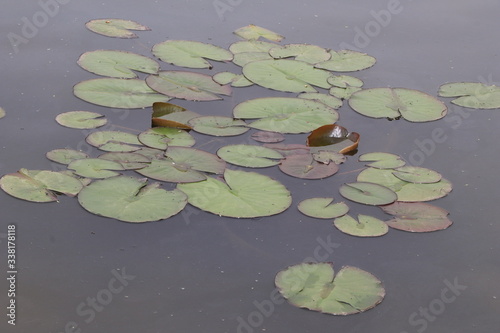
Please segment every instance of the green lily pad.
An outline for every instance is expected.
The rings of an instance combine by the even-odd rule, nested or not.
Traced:
[[[130,52],[114,50],[98,50],[87,52],[81,55],[77,62],[79,66],[88,71],[95,74],[105,76],[119,78],[137,78],[137,74],[133,70],[144,73],[153,74],[158,72],[160,68],[159,64],[151,58]]]
[[[334,109],[338,109],[343,105],[343,101],[340,99],[336,97],[330,95],[319,93],[303,93],[296,96],[299,98],[314,100],[321,102]]]
[[[390,205],[382,206],[381,209],[388,214],[394,215],[394,218],[386,222],[391,228],[411,232],[431,232],[445,229],[452,225],[452,221],[447,218],[449,212],[436,206],[424,203],[414,203],[396,202]]]
[[[141,148],[142,144],[138,139],[136,135],[127,132],[115,131],[99,131],[89,134],[86,138],[86,142],[93,146],[105,151],[116,152],[130,152],[135,151]]]
[[[249,129],[244,121],[228,117],[218,116],[205,116],[191,119],[188,123],[194,131],[205,134],[209,135],[218,136],[233,136],[242,134],[248,131]]]
[[[160,188],[158,183],[147,184],[147,180],[124,176],[119,176],[93,182],[82,190],[78,196],[78,200],[82,207],[88,211],[94,214],[115,219],[126,222],[143,222],[156,221],[168,218],[180,212],[185,206],[187,202],[187,198],[185,194],[178,190],[168,191]]]
[[[500,108],[500,87],[493,85],[488,85],[480,83],[464,82],[452,83],[442,85],[439,89],[439,96],[444,97],[459,97],[451,101],[453,104],[465,107],[477,109],[493,109]]]
[[[344,75],[334,75],[330,77],[329,77],[327,81],[327,82],[333,86],[341,88],[356,87],[360,88],[364,85],[363,81],[358,78],[352,76]]]
[[[269,53],[273,58],[278,59],[293,57],[296,60],[303,61],[308,63],[313,64],[326,61],[331,58],[331,54],[325,49],[316,45],[304,44],[289,44],[282,46],[273,48],[269,50]]]
[[[132,153],[126,152],[110,152],[102,154],[97,158],[116,162],[122,165],[125,170],[133,170],[140,169],[146,167],[150,163],[150,159],[146,156],[136,152]]]
[[[344,197],[352,201],[368,205],[384,205],[392,203],[397,200],[397,194],[389,188],[378,184],[367,182],[356,182],[354,183],[347,183],[342,185],[339,189],[340,194]]]
[[[230,84],[233,87],[245,87],[253,85],[253,82],[249,81],[244,75],[240,74],[236,74],[229,72],[219,72],[213,76],[213,80],[219,84],[222,85]]]
[[[256,40],[262,37],[271,41],[280,42],[284,37],[270,30],[251,24],[244,27],[242,27],[234,31],[236,35],[247,40]]]
[[[344,163],[346,160],[346,156],[343,154],[335,151],[321,150],[316,151],[318,152],[313,152],[311,151],[313,157],[315,161],[325,164],[330,164],[328,163],[332,162],[339,165],[340,164]]]
[[[381,303],[385,295],[385,290],[380,280],[370,273],[355,267],[345,266],[335,275],[332,263],[303,263],[286,268],[276,275],[275,284],[282,295],[291,304],[298,307],[334,315],[349,315],[366,311]]]
[[[284,135],[280,133],[274,132],[263,131],[259,131],[252,134],[250,137],[256,141],[264,143],[276,143],[284,141],[285,139]]]
[[[98,34],[103,35],[108,37],[125,38],[139,38],[136,34],[128,30],[147,31],[151,29],[136,22],[128,20],[118,19],[95,19],[97,20],[92,20],[86,23],[86,27],[90,30]]]
[[[46,153],[46,157],[50,160],[55,162],[58,163],[66,165],[73,161],[77,159],[88,158],[89,156],[85,153],[75,150],[66,148],[64,149],[55,149],[50,151]]]
[[[63,194],[70,196],[76,196],[84,185],[77,179],[62,173],[44,170],[29,170],[22,168],[18,172],[5,175],[0,179],[0,188],[10,195],[17,198],[34,202],[50,202],[57,201],[57,194]]]
[[[442,175],[437,172],[433,170],[421,167],[409,166],[398,167],[398,168],[394,169],[393,174],[398,178],[404,181],[415,183],[426,183],[426,184],[439,182],[442,178]]]
[[[81,159],[75,160],[69,163],[68,169],[73,170],[76,175],[83,177],[90,178],[99,179],[108,178],[121,174],[112,170],[125,170],[120,163],[104,159],[96,158],[89,158],[87,159]]]
[[[353,94],[363,89],[356,87],[349,87],[343,88],[337,87],[333,87],[329,89],[329,94],[337,98],[342,100],[346,100],[350,99]]]
[[[71,128],[80,129],[92,129],[100,127],[106,124],[107,122],[103,115],[95,112],[83,111],[69,111],[71,112],[60,113],[55,119],[60,125]]]
[[[311,154],[296,154],[294,155],[289,155],[283,160],[279,166],[280,170],[286,174],[295,177],[305,179],[322,179],[334,175],[339,169],[338,165],[334,163],[325,164],[317,161],[314,158]]]
[[[177,146],[190,147],[195,144],[195,139],[186,131],[181,129],[166,127],[156,127],[143,132],[138,135],[138,140],[146,146],[157,149],[165,150],[169,146]]]
[[[106,107],[130,109],[149,107],[155,102],[165,102],[169,100],[169,97],[158,93],[147,86],[144,80],[134,79],[102,78],[83,81],[74,86],[74,92],[75,96],[87,102]]]
[[[321,219],[331,219],[339,217],[344,215],[348,213],[349,207],[343,202],[337,203],[333,203],[334,198],[311,198],[301,201],[298,205],[298,210],[305,215],[308,216]]]
[[[170,103],[161,102],[153,103],[152,126],[165,127],[169,127],[181,129],[192,129],[192,127],[188,125],[189,120],[201,116],[201,115],[195,112],[186,109],[177,105]]]
[[[238,218],[251,218],[274,215],[282,212],[288,208],[291,204],[292,200],[290,192],[279,182],[267,176],[252,172],[226,169],[224,173],[224,178],[225,182],[212,178],[208,178],[204,181],[186,184],[178,184],[176,187],[188,195],[188,202],[192,205],[198,208],[212,213],[217,215]]]
[[[270,49],[279,46],[279,45],[272,43],[263,41],[253,40],[246,40],[242,41],[236,42],[230,45],[229,50],[235,55],[241,53],[266,53],[270,56],[268,53]]]
[[[248,126],[256,129],[282,133],[307,133],[323,125],[334,123],[338,118],[338,114],[335,109],[331,108],[320,102],[298,98],[276,97],[271,97],[267,98],[259,98],[245,101],[237,105],[233,110],[233,117],[239,119],[259,119],[252,122]]]
[[[147,85],[156,91],[171,97],[182,99],[198,101],[209,101],[223,99],[218,95],[231,95],[231,87],[228,85],[222,86],[215,82],[210,75],[192,72],[182,71],[161,71],[156,75],[151,75],[146,78]]]
[[[205,59],[209,59],[219,61],[231,61],[233,58],[233,54],[227,50],[217,46],[210,44],[193,41],[181,40],[168,40],[153,46],[152,53],[161,60],[165,62],[170,63],[177,66],[193,68],[212,68],[212,65]]]
[[[274,166],[280,163],[280,161],[283,157],[280,153],[272,149],[260,146],[240,144],[235,145],[230,145],[222,147],[217,151],[217,155],[224,160],[229,163],[240,166],[257,168]]]
[[[334,220],[335,227],[344,233],[354,236],[361,237],[376,237],[385,235],[388,231],[388,227],[386,223],[381,220],[371,216],[359,214],[358,217],[358,221],[349,215],[345,215]]]
[[[243,67],[248,64],[252,62],[264,60],[275,60],[266,52],[244,52],[240,53],[235,54],[233,59],[233,63],[238,66]]]
[[[391,169],[401,167],[407,163],[398,155],[389,153],[381,152],[375,152],[371,153],[367,153],[359,156],[358,160],[361,162],[372,162],[366,165],[370,167],[381,169]]]
[[[330,52],[331,56],[329,60],[315,64],[316,68],[326,69],[331,71],[342,72],[359,71],[371,67],[375,64],[376,60],[375,58],[364,53],[348,50],[343,50],[337,51],[331,50]]]
[[[278,60],[263,60],[250,62],[245,65],[242,70],[245,77],[256,84],[268,88],[280,91],[300,93],[303,92],[318,92],[313,86],[328,89],[331,87],[327,82],[327,80],[331,73],[314,67],[314,66],[305,62],[294,60],[280,59]]]
[[[304,154],[308,155],[312,152],[308,146],[300,144],[293,144],[271,143],[267,143],[263,145],[263,146],[267,148],[270,148],[277,151],[281,154],[286,157],[287,156],[300,154]]]
[[[447,108],[445,104],[432,96],[422,92],[415,90],[403,88],[373,88],[359,91],[353,94],[349,100],[349,104],[353,110],[368,117],[379,118],[388,118],[393,119],[401,116],[407,120],[413,122],[422,122],[431,121],[443,118],[447,112]]]

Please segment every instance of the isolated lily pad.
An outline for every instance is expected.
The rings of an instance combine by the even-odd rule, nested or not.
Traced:
[[[398,155],[389,153],[381,152],[375,152],[371,153],[367,153],[359,156],[358,160],[361,162],[372,162],[366,165],[370,167],[381,169],[391,169],[401,167],[407,163]]]
[[[100,127],[106,124],[107,122],[103,115],[95,112],[83,111],[69,111],[71,112],[60,113],[55,119],[60,125],[71,128],[80,129],[92,129]]]
[[[191,134],[184,130],[175,128],[165,127],[155,127],[157,128],[152,128],[143,132],[138,135],[138,140],[146,146],[157,149],[165,150],[169,146],[177,146],[190,147],[195,144],[195,140]]]
[[[348,213],[349,208],[344,202],[334,203],[333,204],[334,198],[312,198],[301,201],[298,205],[298,210],[305,215],[308,216],[321,219],[331,219],[339,217]]]
[[[450,102],[454,104],[465,107],[477,109],[493,109],[500,108],[500,87],[493,85],[488,85],[480,83],[466,82],[461,82],[457,83],[451,83],[442,85],[439,89],[439,96],[444,97],[458,97]]]
[[[370,309],[382,302],[385,292],[382,282],[370,273],[355,267],[345,266],[335,275],[332,263],[303,263],[286,268],[276,275],[275,284],[282,295],[291,304],[298,307],[335,315],[347,315],[359,313]]]
[[[383,205],[392,203],[398,199],[396,193],[387,187],[378,184],[367,182],[356,182],[354,183],[347,183],[342,185],[339,189],[340,194],[344,197],[352,201],[368,205]]]
[[[280,91],[300,93],[303,92],[318,92],[313,86],[328,89],[331,87],[327,82],[327,80],[331,73],[314,67],[314,66],[302,61],[283,59],[277,60],[267,60],[253,61],[246,64],[242,70],[244,75],[251,81],[263,87]]]
[[[152,53],[161,60],[165,62],[170,63],[177,66],[193,68],[212,68],[212,65],[205,59],[209,59],[219,61],[231,61],[233,58],[233,54],[227,50],[217,46],[210,44],[193,41],[181,40],[167,40],[167,41],[159,43],[153,46]]]
[[[10,195],[17,198],[34,202],[48,202],[57,201],[57,194],[63,194],[70,196],[76,196],[84,185],[77,179],[59,172],[44,170],[30,170],[22,168],[18,172],[5,175],[0,179],[0,188]]]
[[[285,139],[284,135],[280,133],[274,132],[263,131],[259,131],[252,134],[250,137],[256,141],[264,143],[275,143],[284,141]]]
[[[125,170],[133,170],[140,169],[146,167],[150,163],[150,159],[146,156],[136,152],[130,153],[132,152],[110,152],[99,155],[98,159],[103,159],[120,163]]]
[[[82,68],[92,73],[99,75],[118,78],[137,78],[137,74],[133,70],[144,73],[153,74],[158,72],[160,68],[160,65],[152,59],[141,55],[129,52],[116,50],[98,50],[87,52],[81,55],[77,62]]]
[[[436,183],[442,179],[442,175],[437,172],[433,170],[421,167],[411,166],[402,166],[394,169],[393,174],[398,178],[405,181],[413,183],[425,183],[427,184],[432,183]]]
[[[338,165],[334,163],[327,164],[318,162],[314,158],[311,154],[297,154],[293,155],[289,155],[283,160],[279,166],[280,170],[286,174],[294,177],[306,179],[320,179],[328,177],[334,175],[339,169]]]
[[[92,20],[86,23],[86,27],[90,30],[98,34],[103,35],[108,37],[127,38],[137,38],[138,36],[134,33],[128,30],[147,31],[151,29],[136,22],[128,20],[118,19],[95,19],[97,20]]]
[[[93,104],[114,108],[121,108],[128,109],[149,107],[155,102],[165,102],[169,100],[169,97],[158,93],[147,86],[144,80],[134,79],[102,78],[83,81],[74,86],[74,93],[76,97]]]
[[[234,119],[229,117],[219,116],[205,116],[191,119],[188,123],[194,131],[205,134],[209,135],[218,136],[233,136],[242,134],[248,131],[249,129],[244,121],[238,119]]]
[[[245,101],[237,105],[233,110],[233,117],[239,119],[259,119],[250,123],[248,126],[256,129],[284,133],[307,133],[323,125],[333,123],[338,119],[338,114],[335,109],[331,108],[320,102],[296,98],[280,97],[271,97],[267,98],[259,98]]]
[[[165,127],[169,127],[181,129],[192,129],[192,127],[188,125],[189,120],[201,116],[201,115],[195,112],[186,109],[180,106],[171,103],[161,102],[153,103],[152,126]]]
[[[388,227],[386,223],[381,220],[371,216],[359,214],[357,220],[349,215],[345,215],[334,220],[335,227],[344,233],[354,236],[361,237],[376,237],[385,235],[388,231]]]
[[[229,84],[234,87],[245,87],[253,85],[253,82],[249,81],[244,75],[240,74],[236,74],[229,72],[219,72],[213,76],[213,80],[219,84],[224,85]]]
[[[141,148],[142,144],[138,139],[136,135],[127,132],[115,131],[99,131],[89,134],[86,138],[86,142],[93,146],[105,151],[116,152],[130,152],[135,151]]]
[[[388,214],[394,215],[394,218],[386,222],[391,228],[411,232],[428,232],[446,229],[447,228],[452,225],[452,221],[447,218],[449,212],[443,209],[427,203],[416,203],[396,202],[390,205],[382,206],[381,209]]]
[[[185,206],[187,202],[187,198],[185,194],[178,190],[168,191],[161,189],[159,183],[155,183],[147,184],[147,179],[138,179],[133,177],[123,176],[119,176],[93,182],[82,190],[78,196],[78,200],[82,207],[88,211],[94,214],[127,222],[143,222],[156,221],[168,218],[180,212]]]
[[[336,97],[330,95],[319,93],[303,93],[296,96],[299,98],[314,100],[321,102],[331,107],[331,108],[338,109],[343,105],[343,101],[340,99]]]
[[[229,163],[240,166],[257,168],[274,166],[280,163],[280,161],[283,157],[280,153],[272,149],[260,146],[241,144],[231,145],[222,147],[217,151],[217,155],[224,160]]]
[[[351,96],[349,100],[349,105],[357,112],[366,116],[376,118],[386,118],[393,119],[401,116],[407,120],[413,122],[422,122],[431,121],[443,118],[447,112],[447,108],[445,104],[432,96],[422,92],[415,90],[403,88],[372,88],[358,91]]]
[[[55,149],[50,151],[46,153],[46,157],[50,160],[55,162],[58,163],[66,165],[70,163],[72,161],[78,159],[87,158],[89,157],[86,153],[79,151],[71,149],[66,148],[64,149]]]
[[[304,44],[289,44],[283,46],[275,47],[269,50],[269,53],[273,58],[278,59],[293,57],[296,60],[303,61],[308,63],[313,64],[329,60],[332,55],[325,49],[316,45]]]
[[[292,200],[290,192],[279,182],[259,173],[226,169],[224,173],[224,178],[225,182],[212,178],[208,178],[204,181],[186,184],[178,184],[176,187],[188,195],[188,202],[194,206],[217,215],[238,218],[250,218],[274,215],[282,212],[288,208],[291,204]]]
[[[247,40],[256,40],[262,37],[271,41],[280,42],[284,37],[270,30],[251,24],[244,27],[242,27],[234,31],[236,35]]]
[[[68,165],[68,169],[73,170],[76,175],[83,177],[100,179],[107,178],[119,175],[121,173],[112,170],[125,170],[123,166],[120,163],[109,160],[97,158],[89,158],[85,159],[80,159],[72,161]]]
[[[317,68],[326,69],[331,71],[342,72],[359,71],[370,67],[374,65],[376,61],[375,58],[364,53],[348,50],[342,50],[338,51],[330,50],[331,56],[329,60],[318,63],[314,66]]]
[[[219,95],[231,95],[231,87],[227,85],[222,86],[215,82],[210,75],[193,72],[181,71],[161,71],[156,75],[151,75],[146,78],[146,82],[148,86],[157,91],[168,96],[182,99],[198,101],[209,101],[222,99]]]

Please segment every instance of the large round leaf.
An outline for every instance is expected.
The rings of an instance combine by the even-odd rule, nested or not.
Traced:
[[[55,119],[60,125],[71,128],[80,129],[92,129],[100,127],[106,124],[107,122],[103,115],[95,112],[83,111],[69,111],[71,112],[60,113]]]
[[[480,83],[466,82],[461,82],[457,83],[451,83],[442,85],[439,89],[439,96],[444,97],[458,97],[450,102],[460,106],[478,109],[491,109],[500,108],[500,87],[493,85],[488,85]]]
[[[102,154],[97,158],[116,162],[122,165],[125,170],[133,170],[140,169],[146,167],[150,163],[150,159],[146,156],[139,153],[133,152],[135,153],[127,152],[110,152]]]
[[[366,182],[358,182],[354,183],[347,183],[342,185],[339,189],[340,194],[346,198],[355,202],[370,205],[383,205],[391,203],[397,200],[397,195],[390,189],[384,186],[378,184]]]
[[[119,175],[119,173],[113,170],[124,170],[123,166],[119,163],[114,161],[104,159],[96,158],[88,158],[86,159],[78,159],[73,161],[68,165],[68,169],[73,170],[75,174],[82,177],[91,178],[99,178],[97,179],[107,178]]]
[[[337,203],[333,203],[334,199],[332,198],[312,198],[301,201],[298,205],[298,210],[305,215],[316,218],[325,219],[330,219],[339,217],[344,215],[348,213],[349,207],[343,202]]]
[[[246,53],[267,53],[271,48],[279,46],[277,44],[263,41],[255,40],[246,40],[244,41],[239,41],[234,43],[230,45],[229,49],[233,54]]]
[[[262,37],[271,41],[280,42],[285,37],[272,31],[262,27],[251,24],[246,26],[239,28],[232,33],[236,34],[236,35],[247,40],[256,40]]]
[[[372,162],[366,165],[368,166],[380,169],[391,169],[404,166],[407,163],[398,155],[389,153],[381,152],[375,152],[371,153],[366,153],[359,156],[358,160],[361,162]]]
[[[248,131],[249,129],[244,121],[238,119],[234,119],[229,117],[219,116],[205,116],[201,117],[192,118],[188,123],[194,131],[208,135],[219,136],[233,136],[242,134]]]
[[[186,184],[178,184],[177,188],[181,190],[188,195],[188,199],[190,204],[201,209],[218,215],[239,218],[251,218],[264,216],[268,216],[280,213],[288,208],[292,201],[290,192],[280,183],[267,176],[252,172],[226,169],[224,173],[224,178],[225,182],[212,178],[208,178],[204,181]]]
[[[394,169],[393,174],[398,178],[405,181],[413,183],[436,183],[442,179],[442,175],[435,171],[426,168],[413,166],[405,166]]]
[[[86,153],[79,151],[71,149],[66,148],[64,149],[55,149],[50,151],[46,153],[46,157],[50,160],[55,162],[58,163],[67,165],[68,164],[72,161],[78,159],[88,158],[89,157]]]
[[[258,119],[249,124],[250,127],[262,130],[284,133],[307,133],[323,125],[334,123],[338,118],[338,113],[332,108],[318,101],[297,98],[277,97],[271,97],[269,98],[259,98],[245,101],[237,105],[233,110],[233,117],[240,119]]]
[[[168,191],[160,188],[158,183],[147,184],[147,180],[124,176],[119,176],[93,182],[82,190],[78,196],[78,200],[82,207],[91,213],[127,222],[144,222],[162,220],[170,217],[178,213],[183,209],[187,202],[187,198],[185,194],[178,190]]]
[[[133,21],[120,19],[95,19],[97,20],[92,20],[86,23],[86,27],[90,30],[98,34],[103,35],[108,37],[125,38],[137,38],[138,36],[130,31],[128,30],[133,30],[146,31],[151,29],[145,26]]]
[[[357,220],[349,215],[345,215],[334,220],[334,224],[336,228],[345,233],[353,236],[362,237],[376,237],[384,235],[388,232],[388,228],[387,224],[383,221],[371,216],[359,214]]]
[[[273,166],[279,164],[283,156],[278,152],[272,149],[260,146],[240,144],[236,145],[230,145],[222,147],[217,151],[217,155],[225,161],[235,165],[247,167],[252,167],[256,168]]]
[[[285,299],[295,306],[334,315],[345,315],[354,314],[368,310],[376,306],[383,300],[385,293],[382,282],[370,273],[355,267],[345,266],[335,275],[332,263],[302,263],[287,268],[276,275],[275,284],[278,289]]]
[[[321,102],[331,107],[331,108],[338,109],[343,105],[343,101],[340,99],[336,97],[330,95],[319,93],[303,93],[296,96],[299,98],[314,100]]]
[[[190,147],[195,144],[195,139],[186,131],[181,129],[165,127],[156,127],[143,132],[138,135],[138,140],[143,144],[149,147],[157,149],[165,150],[169,146],[181,146]]]
[[[115,131],[97,131],[93,132],[86,137],[86,141],[91,145],[105,151],[116,152],[130,152],[138,150],[142,147],[142,143],[138,140],[137,135],[132,134],[127,132]]]
[[[269,54],[276,59],[294,57],[295,60],[303,61],[312,64],[325,61],[330,59],[331,55],[327,50],[323,48],[316,45],[304,44],[290,44],[279,47],[275,47],[269,50]]]
[[[155,102],[168,101],[170,98],[164,95],[160,94],[148,87],[143,80],[135,79],[100,78],[80,82],[74,86],[74,94],[79,98],[90,103],[113,108],[123,108],[128,109],[149,107]]]
[[[316,64],[315,67],[339,72],[359,71],[370,67],[374,65],[376,61],[375,58],[364,53],[348,50],[342,50],[338,51],[330,50],[331,56],[329,60]]]
[[[391,228],[397,229],[410,232],[428,232],[446,229],[453,223],[447,218],[449,212],[436,206],[424,203],[416,203],[396,202],[390,205],[381,206],[382,210],[387,213],[394,216],[394,218],[386,222]]]

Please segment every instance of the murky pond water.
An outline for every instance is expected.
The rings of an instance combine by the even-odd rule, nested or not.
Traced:
[[[401,155],[409,161],[439,171],[455,185],[452,193],[435,204],[448,210],[454,223],[448,230],[425,234],[412,234],[391,230],[387,236],[365,240],[342,234],[327,221],[317,221],[301,215],[295,208],[298,202],[312,196],[333,196],[339,199],[338,186],[355,179],[361,164],[351,157],[334,177],[318,181],[294,180],[273,168],[262,172],[283,182],[293,192],[293,206],[281,215],[251,220],[236,220],[189,209],[167,221],[134,225],[95,216],[84,211],[73,198],[62,198],[60,203],[38,204],[17,200],[0,191],[0,241],[3,276],[7,275],[7,225],[16,224],[17,272],[16,294],[17,314],[15,327],[8,324],[4,313],[0,326],[14,332],[246,332],[491,332],[500,327],[500,291],[499,225],[496,217],[500,184],[497,174],[498,154],[496,129],[500,126],[499,110],[470,110],[449,105],[450,114],[442,120],[422,124],[366,118],[351,111],[345,104],[339,111],[342,126],[361,134],[359,153],[385,151]],[[0,11],[2,79],[0,85],[0,105],[8,114],[0,122],[0,175],[23,169],[51,169],[55,166],[43,156],[55,147],[91,150],[84,140],[88,132],[61,127],[53,120],[59,113],[78,109],[104,113],[113,128],[143,131],[150,125],[150,110],[114,110],[91,105],[72,96],[72,85],[94,76],[75,65],[82,52],[100,49],[119,49],[149,55],[152,45],[170,38],[209,42],[226,48],[237,39],[232,30],[253,23],[284,34],[286,43],[309,43],[332,49],[353,48],[370,54],[379,60],[374,67],[355,74],[369,87],[401,87],[417,89],[435,96],[440,85],[447,82],[499,82],[498,2],[493,0],[467,1],[386,0],[349,2],[341,1],[261,1],[237,0],[159,1],[63,1],[17,2],[8,0]],[[341,318],[296,308],[277,298],[273,282],[278,270],[311,259],[334,262],[337,269],[348,264],[369,271],[382,280],[388,294],[380,305],[365,313]],[[131,19],[152,27],[152,32],[140,32],[138,39],[124,40],[108,38],[91,33],[83,26],[89,19],[109,17]],[[251,98],[281,94],[253,87],[235,90],[233,96],[217,103],[173,102],[206,115],[230,115],[235,104]],[[244,143],[248,136],[220,139],[195,135],[209,152],[229,143]],[[377,209],[353,204],[352,211],[384,217]],[[6,300],[9,286],[5,280],[0,285],[1,300]],[[219,63],[210,73],[228,69]],[[296,143],[303,143],[306,136],[296,135]]]

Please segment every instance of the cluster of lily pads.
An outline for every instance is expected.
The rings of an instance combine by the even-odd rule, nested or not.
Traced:
[[[362,70],[374,66],[376,59],[366,54],[347,50],[336,51],[309,44],[279,44],[284,37],[261,27],[250,25],[233,32],[244,40],[233,43],[228,50],[206,43],[181,40],[168,40],[152,46],[152,54],[162,61],[181,67],[200,69],[212,69],[210,61],[229,62],[241,67],[241,73],[221,72],[211,75],[185,70],[162,70],[158,61],[145,56],[117,50],[98,50],[83,53],[77,63],[85,70],[104,77],[83,81],[74,86],[74,95],[81,99],[100,106],[130,109],[152,107],[152,128],[143,130],[139,135],[121,131],[93,131],[85,140],[104,153],[96,157],[68,148],[56,149],[46,153],[48,159],[67,166],[66,172],[21,169],[0,179],[0,187],[13,197],[36,202],[54,202],[59,195],[77,196],[82,207],[91,213],[127,222],[143,222],[164,220],[182,211],[187,204],[217,215],[238,218],[251,218],[278,214],[292,206],[291,192],[282,183],[265,175],[241,169],[276,167],[290,176],[306,179],[324,179],[336,173],[348,154],[355,153],[361,136],[336,124],[339,118],[337,111],[346,99],[354,111],[369,117],[395,119],[403,118],[411,122],[433,121],[446,116],[447,108],[443,102],[423,92],[402,88],[364,88],[361,79],[342,73]],[[444,229],[451,225],[447,211],[424,202],[442,198],[452,190],[451,183],[435,171],[420,167],[407,166],[402,158],[390,153],[377,152],[360,155],[359,161],[368,163],[355,182],[342,185],[338,191],[345,199],[362,204],[377,206],[394,217],[387,222],[367,215],[350,216],[346,202],[333,203],[335,198],[310,198],[299,203],[298,210],[309,217],[333,220],[336,228],[352,236],[371,237],[385,235],[389,227],[412,232],[426,232]],[[284,269],[276,276],[276,284],[283,295],[294,305],[332,314],[350,314],[365,311],[381,302],[385,294],[381,281],[369,273],[353,267],[344,267],[335,275],[331,263],[304,263]],[[196,101],[213,101],[231,95],[233,88],[256,85],[278,91],[299,94],[295,97],[265,97],[248,100],[237,105],[230,116],[204,115],[167,102],[173,98]],[[452,83],[441,86],[439,94],[444,97],[459,97],[451,103],[468,107],[485,108],[500,107],[500,89],[475,83]],[[191,131],[214,136],[237,136],[252,130],[251,138],[263,145],[241,144],[223,146],[214,154],[195,148],[196,142]],[[137,38],[131,30],[150,30],[136,22],[114,19],[88,21],[87,28],[101,35],[123,38]],[[86,111],[70,111],[56,116],[57,123],[71,128],[92,129],[105,125],[106,120],[102,114]],[[309,133],[306,144],[284,144],[285,134]],[[148,179],[174,184],[175,188],[168,190]],[[139,78],[136,72],[146,73],[146,78]],[[146,178],[135,177],[129,172],[135,172]],[[241,168],[228,168],[228,163]]]

